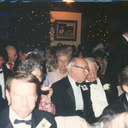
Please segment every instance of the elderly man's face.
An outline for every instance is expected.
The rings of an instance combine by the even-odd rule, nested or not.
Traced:
[[[11,48],[8,54],[9,60],[9,62],[15,62],[15,61],[17,57],[17,52],[15,48]]]
[[[73,77],[74,75],[74,80],[77,82],[81,83],[81,82],[85,81],[86,78],[88,74],[88,66],[87,62],[83,59],[79,59],[81,58],[77,59],[76,64],[76,65],[72,67],[73,72],[72,73]]]
[[[97,76],[98,67],[97,67],[95,63],[89,63],[88,65],[89,69],[89,73],[87,77],[87,80],[90,82],[92,82],[96,80]]]
[[[15,80],[12,80],[10,88],[10,93],[7,89],[6,92],[6,94],[8,101],[9,102],[12,109],[17,115],[24,119],[26,117],[32,112],[35,106],[35,104],[37,100],[36,85],[33,83],[26,82],[22,80],[18,80],[14,79]]]

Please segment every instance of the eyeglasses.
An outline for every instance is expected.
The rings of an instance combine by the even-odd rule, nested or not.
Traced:
[[[75,65],[74,67],[80,68],[85,70],[88,71],[89,71],[89,68],[87,67],[82,67]]]

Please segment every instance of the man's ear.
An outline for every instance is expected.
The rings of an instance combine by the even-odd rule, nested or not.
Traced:
[[[128,85],[122,85],[123,90],[128,93]]]
[[[8,106],[10,103],[10,94],[8,90],[6,88],[6,95],[8,102]]]
[[[99,66],[97,66],[97,72],[99,70]]]

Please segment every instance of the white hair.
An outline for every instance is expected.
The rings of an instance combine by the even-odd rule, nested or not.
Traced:
[[[75,62],[76,58],[73,58],[69,63],[67,66],[67,71],[69,72],[71,68],[71,67],[76,65],[76,60]]]
[[[91,57],[86,57],[88,58],[84,58],[85,60],[88,64],[89,66],[89,63],[95,63],[97,69],[98,66],[96,61],[95,58]]]

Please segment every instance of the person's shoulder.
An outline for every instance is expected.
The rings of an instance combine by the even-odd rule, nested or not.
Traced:
[[[119,113],[123,111],[123,99],[125,95],[126,94],[122,94],[121,96],[109,105],[104,109],[103,114],[104,115],[108,114],[113,115],[111,114]]]
[[[32,113],[33,119],[35,119],[37,124],[44,119],[45,119],[52,124],[56,123],[55,122],[54,117],[50,112],[48,112],[41,110],[34,110]]]
[[[5,120],[9,119],[9,107],[4,108],[1,112],[0,110],[0,123],[3,122],[5,122]]]
[[[48,72],[48,76],[54,75],[57,71],[58,70],[53,70],[55,71]]]
[[[48,112],[41,110],[35,110],[34,109],[33,114],[38,117],[44,116],[43,117],[47,116],[45,117],[49,116],[52,116],[52,114]]]
[[[65,77],[60,80],[54,83],[53,83],[52,87],[60,85],[61,87],[61,85],[65,85],[65,83],[68,79],[69,78]]]

